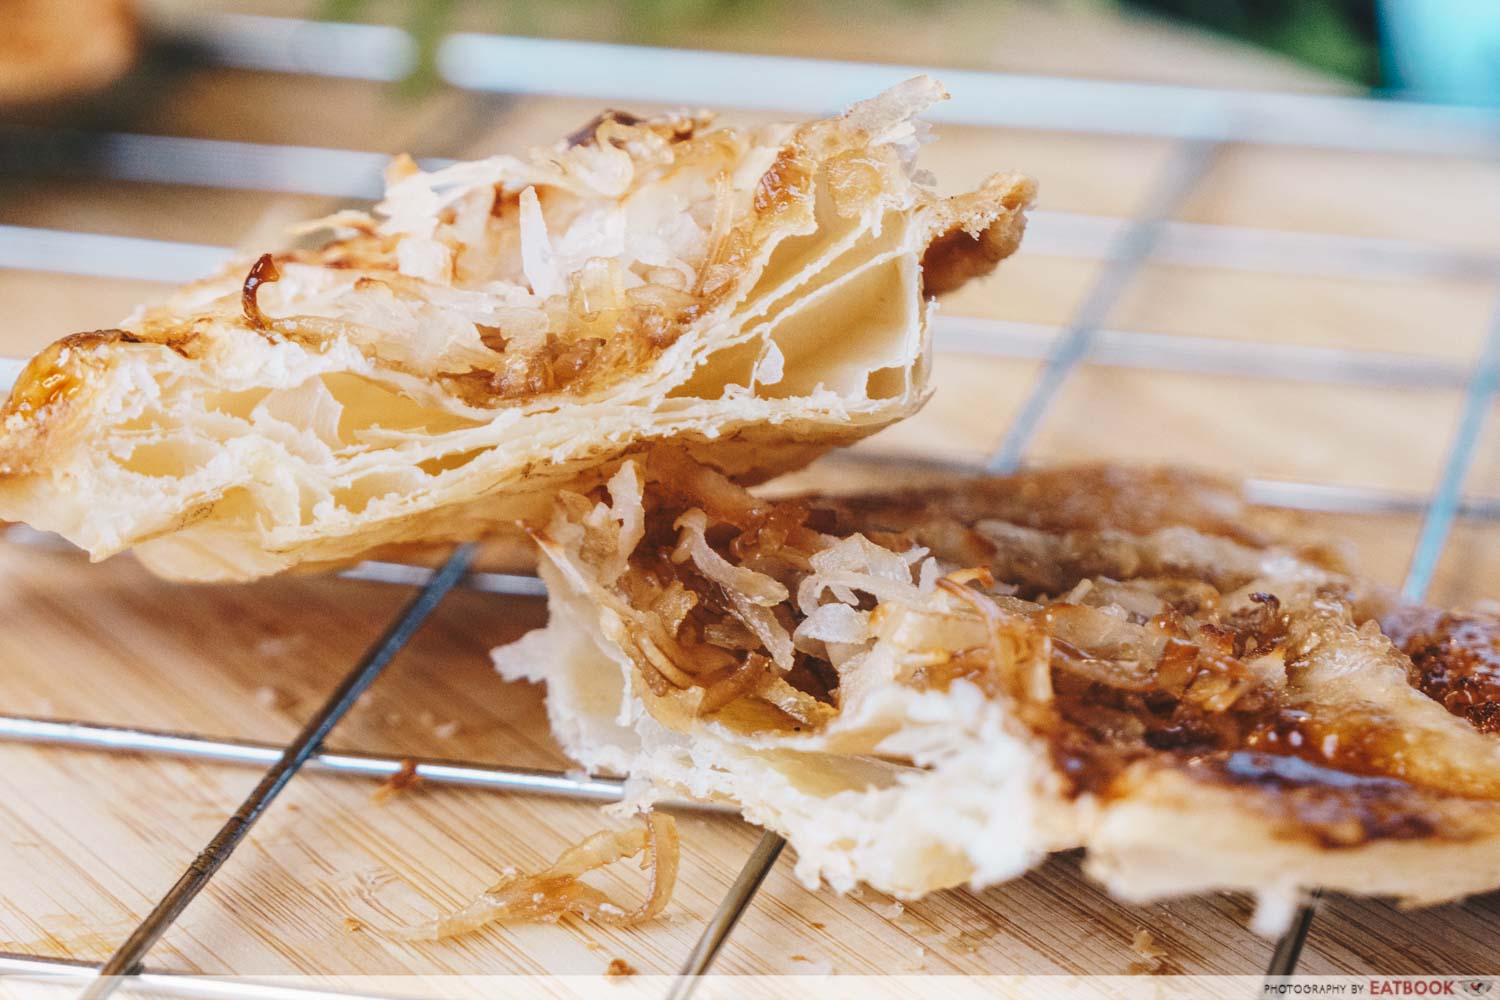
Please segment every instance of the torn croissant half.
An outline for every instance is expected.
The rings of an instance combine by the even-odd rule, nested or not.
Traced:
[[[381,544],[469,538],[547,508],[558,487],[590,488],[633,446],[674,438],[740,481],[762,480],[913,413],[928,396],[928,299],[990,269],[1017,246],[1035,186],[1021,175],[996,174],[971,193],[940,199],[913,162],[923,134],[915,116],[945,94],[923,76],[829,119],[797,125],[713,129],[705,115],[644,119],[608,112],[557,147],[422,172],[400,160],[375,215],[344,211],[317,224],[343,233],[319,249],[266,255],[187,288],[114,329],[74,335],[44,350],[21,375],[0,417],[0,517],[61,533],[99,559],[131,546],[162,575],[192,579],[246,579],[302,564],[345,562]]]
[[[860,881],[903,898],[962,883],[979,887],[1019,875],[1050,851],[1085,848],[1087,870],[1117,896],[1137,901],[1204,890],[1243,889],[1260,895],[1258,930],[1282,928],[1302,890],[1315,886],[1431,904],[1500,886],[1500,620],[1415,606],[1350,575],[1332,547],[1277,539],[1230,487],[1187,473],[1094,467],[1033,472],[910,494],[762,501],[679,453],[662,450],[622,469],[592,497],[564,493],[552,523],[536,532],[550,595],[550,625],[495,654],[503,674],[546,681],[551,725],[567,751],[586,767],[631,775],[636,806],[667,792],[736,803],[748,819],[784,834],[796,850],[799,878],[845,891]]]

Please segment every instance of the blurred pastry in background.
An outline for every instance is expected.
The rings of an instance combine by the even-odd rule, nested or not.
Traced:
[[[137,53],[138,23],[130,0],[4,0],[0,10],[0,107],[11,107],[47,101],[101,88],[121,76],[132,63]]]

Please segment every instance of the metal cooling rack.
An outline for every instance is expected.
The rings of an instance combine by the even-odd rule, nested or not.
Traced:
[[[1111,310],[1148,260],[1300,274],[1500,279],[1500,256],[1396,240],[1183,223],[1172,218],[1225,144],[1240,143],[1494,158],[1500,151],[1500,116],[1480,111],[1333,97],[1285,95],[942,70],[954,99],[929,115],[935,121],[1169,139],[1174,149],[1140,212],[1129,220],[1044,211],[1034,212],[1027,249],[1106,262],[1066,327],[943,316],[935,324],[938,348],[1045,362],[986,470],[1014,470],[1069,377],[1082,365],[1384,386],[1464,389],[1464,402],[1436,491],[1426,496],[1319,483],[1260,480],[1248,484],[1254,502],[1300,509],[1352,513],[1422,513],[1422,527],[1402,591],[1412,600],[1424,597],[1456,519],[1500,519],[1500,500],[1463,494],[1481,431],[1500,391],[1500,309],[1493,315],[1480,358],[1471,365],[1372,351],[1238,343],[1104,328]],[[511,595],[543,593],[536,578],[471,571],[472,546],[463,546],[438,569],[369,561],[343,573],[348,578],[419,587],[413,599],[289,744],[280,745],[63,720],[0,716],[0,739],[268,767],[260,783],[160,902],[102,967],[49,956],[0,955],[0,974],[82,977],[86,997],[103,998],[127,979],[155,992],[259,998],[300,992],[251,982],[149,973],[141,965],[149,950],[214,875],[281,790],[302,769],[388,778],[403,761],[372,753],[323,751],[325,737],[456,585]],[[460,34],[447,37],[439,48],[439,74],[451,85],[475,91],[680,103],[816,114],[878,91],[921,68]],[[0,173],[79,176],[358,198],[378,197],[384,154],[177,137],[0,127]],[[173,40],[208,65],[384,81],[404,77],[416,59],[413,40],[395,28],[222,14],[179,21],[167,28]],[[224,247],[0,225],[0,267],[176,282],[198,277],[230,256]],[[416,772],[432,783],[610,801],[622,794],[618,780],[424,758]],[[711,964],[781,852],[784,841],[769,831],[762,837],[673,983],[671,997],[684,1000]],[[1274,951],[1267,975],[1293,973],[1319,903],[1314,894]],[[6,540],[26,544],[57,544],[26,529],[12,528]],[[0,358],[0,388],[14,378],[20,362]]]

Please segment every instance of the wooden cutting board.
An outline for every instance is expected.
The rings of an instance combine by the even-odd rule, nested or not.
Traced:
[[[376,805],[369,781],[307,774],[297,778],[216,880],[150,956],[153,969],[218,973],[600,973],[614,957],[652,974],[676,970],[758,836],[728,816],[682,814],[682,881],[667,918],[633,931],[579,925],[503,927],[435,946],[397,942],[379,931],[470,899],[507,866],[537,866],[609,819],[593,805],[427,786]],[[0,711],[285,741],[409,596],[399,588],[329,579],[286,578],[242,586],[184,587],[156,581],[127,558],[93,566],[71,553],[0,544]],[[1109,900],[1063,855],[1016,882],[982,892],[949,891],[903,907],[873,891],[839,897],[799,886],[783,858],[716,966],[723,972],[960,973],[1257,973],[1271,946],[1246,930],[1250,902],[1227,894],[1134,908]],[[257,779],[250,769],[0,743],[0,951],[102,961],[180,872]],[[1039,430],[1032,458],[1187,462],[1232,474],[1425,492],[1435,484],[1462,400],[1459,389],[1379,389],[1293,380],[1086,367],[1069,382]],[[1371,350],[1462,364],[1476,356],[1498,290],[1491,278],[1337,278],[1149,264],[1109,319],[1110,326],[1177,336]],[[458,155],[550,140],[597,110],[580,101],[484,99],[445,91],[404,103],[371,84],[197,68],[182,72],[128,127],[162,133]],[[1451,158],[1232,148],[1223,151],[1180,215],[1193,221],[1413,240],[1500,255],[1500,168]],[[566,769],[546,730],[540,690],[500,683],[486,652],[545,619],[539,601],[458,592],[333,736],[333,747]],[[277,222],[327,210],[323,199],[93,181],[8,182],[0,197],[0,222],[242,246],[266,245]],[[920,416],[794,478],[796,484],[839,485],[932,475],[921,459],[976,464],[998,443],[1039,364],[942,349],[936,368],[937,396]],[[928,153],[945,185],[958,186],[993,168],[1021,168],[1041,178],[1044,209],[1125,217],[1137,209],[1170,152],[1156,140],[946,127]],[[1330,899],[1317,922],[1302,966],[1306,972],[1500,972],[1500,897],[1408,914],[1378,902]],[[24,354],[67,332],[107,325],[157,288],[139,282],[0,271],[0,354]],[[1065,324],[1099,271],[1099,262],[1023,251],[995,278],[955,297],[944,313]],[[1453,603],[1500,595],[1500,523],[1461,523],[1433,595]],[[1143,52],[1175,54],[1211,81],[1254,68],[1259,83],[1309,80],[1214,46],[1137,24],[1119,41],[1121,66],[1139,66]],[[1398,582],[1416,536],[1416,516],[1321,516],[1317,523],[1352,540],[1370,574]],[[1500,454],[1489,432],[1469,488],[1500,495]],[[1105,71],[1099,62],[1058,49],[1055,72]],[[1151,961],[1131,947],[1138,930],[1148,929],[1164,956]],[[1019,22],[1045,40],[1057,26],[1032,12]],[[610,875],[624,892],[636,889],[628,872]],[[1034,54],[1021,35],[1006,44]]]

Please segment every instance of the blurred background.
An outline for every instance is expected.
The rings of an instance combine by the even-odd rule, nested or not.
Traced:
[[[825,0],[817,3],[771,0],[208,0],[3,0],[0,17],[8,29],[0,42],[0,98],[15,105],[99,87],[123,73],[143,52],[144,24],[211,9],[401,25],[418,42],[403,77],[408,94],[435,82],[437,42],[450,30],[464,29],[514,34],[998,69],[1060,71],[1163,81],[1313,87],[1321,83],[1433,101],[1490,104],[1500,101],[1500,6],[1489,0],[951,0]],[[1231,51],[1243,65],[1205,72]],[[1028,39],[1024,48],[1006,45],[1013,36]],[[1170,59],[1161,45],[1173,36]]]

